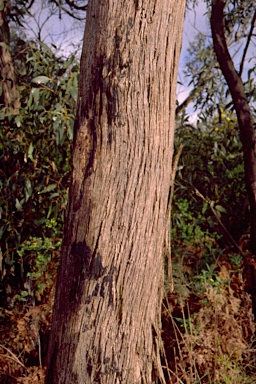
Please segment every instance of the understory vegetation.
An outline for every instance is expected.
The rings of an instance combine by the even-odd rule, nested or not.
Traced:
[[[0,156],[1,160],[0,181],[1,222],[0,227],[1,247],[0,254],[1,270],[0,293],[0,383],[29,383],[42,381],[51,316],[55,281],[62,236],[64,215],[67,199],[71,168],[71,158],[74,118],[78,81],[78,65],[74,54],[65,59],[56,54],[56,47],[31,42],[22,47],[22,55],[17,55],[16,65],[19,70],[19,87],[21,107],[18,113],[14,114],[2,107],[0,115]]]
[[[239,136],[237,119],[230,102],[230,98],[221,78],[208,76],[217,65],[209,59],[213,55],[201,37],[190,63],[194,82],[198,73],[206,78],[198,77],[198,95],[193,94],[195,106],[201,110],[196,124],[191,124],[185,110],[177,114],[175,145],[177,167],[173,189],[171,233],[173,282],[166,281],[165,297],[162,310],[163,333],[162,364],[167,382],[191,384],[202,383],[225,384],[247,384],[256,382],[255,320],[256,312],[256,292],[255,288],[256,268],[255,259],[249,250],[250,217],[245,182],[242,147]],[[3,94],[0,95],[0,245],[0,382],[4,384],[25,383],[44,383],[44,373],[56,278],[71,171],[71,157],[79,68],[75,53],[63,58],[57,51],[56,46],[33,41],[24,41],[15,37],[11,48],[18,79],[21,108],[16,113],[3,106]],[[256,69],[251,67],[246,85],[247,91],[255,104],[253,77]],[[199,87],[202,83],[207,84],[207,92]],[[220,90],[216,102],[216,89]]]
[[[176,150],[182,149],[177,168],[172,213],[172,250],[173,292],[168,291],[168,283],[165,288],[167,292],[162,311],[163,327],[163,338],[165,349],[165,371],[170,383],[252,383],[256,382],[255,355],[255,261],[248,248],[249,242],[249,224],[248,205],[244,182],[243,156],[236,125],[236,117],[230,112],[221,111],[221,116],[199,120],[196,126],[192,126],[184,117],[177,122],[176,137]]]

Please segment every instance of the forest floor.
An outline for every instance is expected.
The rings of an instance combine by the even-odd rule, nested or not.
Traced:
[[[256,383],[256,355],[255,336],[255,296],[254,284],[256,273],[256,261],[248,252],[245,259],[234,253],[221,252],[209,264],[204,261],[202,269],[198,267],[203,257],[202,247],[197,248],[186,246],[182,252],[188,256],[182,258],[173,256],[174,289],[172,293],[167,288],[162,310],[163,338],[164,350],[162,361],[167,383],[175,383],[194,384],[198,383],[225,384],[243,384]],[[12,302],[9,302],[8,309],[0,308],[0,384],[32,383],[43,384],[44,380],[44,370],[52,310],[58,253],[55,252],[44,273],[40,286],[35,295],[22,296],[20,292],[12,296]]]

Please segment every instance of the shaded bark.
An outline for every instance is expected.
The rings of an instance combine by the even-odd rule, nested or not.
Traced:
[[[171,179],[177,70],[181,44],[185,1],[176,0],[136,1],[114,0],[110,2],[91,0],[88,5],[81,69],[73,160],[73,171],[60,265],[58,273],[52,329],[48,357],[47,384],[117,383],[128,384],[165,382],[160,362],[161,322],[161,308],[163,284],[163,256],[167,222],[169,228],[170,216],[168,201]]]
[[[4,0],[0,0],[0,68],[1,84],[3,91],[4,106],[11,109],[16,110],[20,107],[20,103],[19,92],[17,88],[17,82],[9,46],[10,41],[9,36],[9,28],[7,16],[8,12],[8,1]]]
[[[233,62],[228,50],[225,36],[223,20],[224,20],[224,14],[225,0],[212,0],[211,26],[214,48],[220,67],[227,82],[232,98],[237,115],[240,133],[240,136],[243,148],[245,175],[245,179],[248,195],[249,196],[251,233],[250,246],[252,252],[256,255],[256,156],[255,137],[252,116],[245,92],[241,77],[236,70]]]

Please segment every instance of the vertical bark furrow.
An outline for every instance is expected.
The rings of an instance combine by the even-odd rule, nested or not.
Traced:
[[[49,352],[49,359],[53,358],[54,352],[57,356],[48,373],[47,383],[66,384],[74,383],[131,384],[163,382],[158,347],[154,339],[160,328],[160,314],[163,280],[163,249],[167,212],[173,144],[174,121],[175,91],[176,76],[172,72],[177,60],[173,63],[175,43],[180,50],[184,3],[179,0],[149,0],[133,2],[122,0],[107,2],[93,0],[89,1],[81,68],[80,105],[77,116],[78,128],[74,152],[73,181],[70,193],[68,229],[73,222],[73,234],[65,236],[57,285],[56,301],[53,318],[53,332]],[[78,163],[76,159],[84,155],[78,151],[76,145],[82,138],[82,132],[79,127],[80,122],[93,118],[97,140],[90,174],[83,180],[85,158]],[[67,301],[72,299],[72,294],[80,296],[67,311],[60,300],[61,289]],[[63,355],[67,344],[74,357],[68,359]],[[81,196],[74,217],[72,217],[72,205]],[[70,347],[70,341],[74,335],[79,335],[78,341]],[[67,321],[73,327],[68,330],[60,324]],[[74,186],[83,183],[83,195]],[[66,377],[57,372],[63,365]],[[75,278],[74,274],[81,274],[81,278]],[[73,373],[72,382],[68,371]],[[153,336],[152,329],[158,330]]]

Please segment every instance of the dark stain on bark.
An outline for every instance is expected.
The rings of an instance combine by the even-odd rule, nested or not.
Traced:
[[[71,250],[71,254],[74,259],[75,267],[79,276],[83,270],[84,271],[86,279],[93,280],[98,279],[103,276],[106,272],[107,268],[103,267],[102,260],[100,253],[93,253],[91,249],[87,245],[85,241],[80,242],[76,242],[72,244]]]

